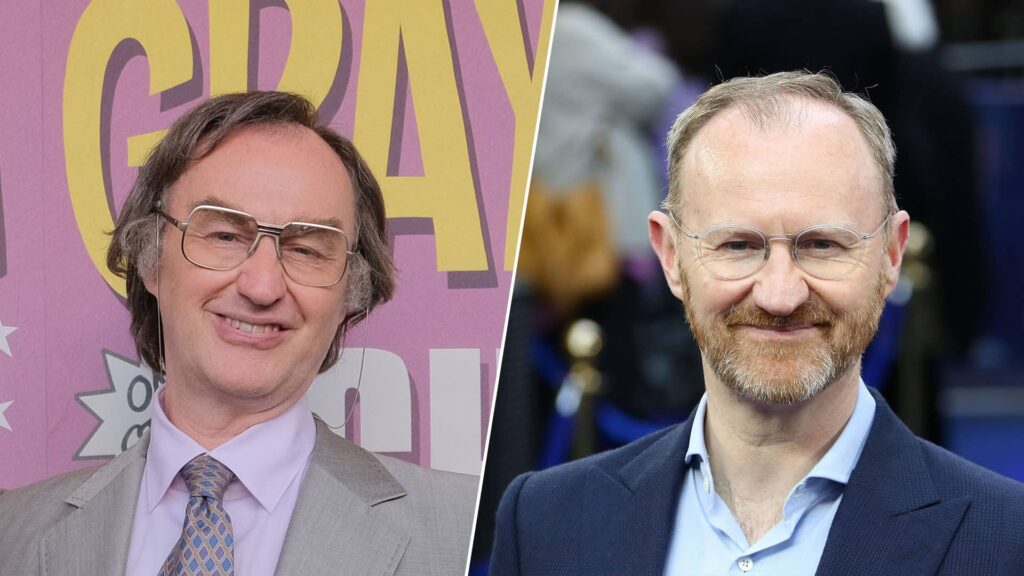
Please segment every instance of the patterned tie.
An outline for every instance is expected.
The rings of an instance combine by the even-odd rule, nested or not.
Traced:
[[[183,466],[181,473],[190,493],[181,537],[171,551],[157,576],[234,576],[233,543],[233,532],[230,519],[223,506],[222,497],[227,486],[234,478],[234,474],[227,467],[207,454],[202,454]]]

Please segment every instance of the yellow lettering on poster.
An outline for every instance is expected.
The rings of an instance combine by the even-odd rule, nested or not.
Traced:
[[[250,0],[214,0],[209,2],[209,66],[210,92],[211,96],[248,90],[250,26]]]
[[[172,0],[152,0],[145,2],[130,0],[94,0],[85,10],[77,25],[69,47],[63,97],[63,122],[65,157],[69,191],[80,233],[91,260],[108,284],[120,294],[125,295],[124,282],[108,271],[105,265],[105,255],[109,240],[107,233],[114,225],[108,206],[102,164],[100,133],[105,71],[115,48],[126,39],[135,39],[145,50],[149,64],[150,94],[156,94],[185,82],[193,76],[192,48],[187,24],[177,3]]]
[[[354,140],[381,182],[388,214],[390,218],[424,217],[433,219],[438,271],[476,271],[488,268],[470,163],[468,147],[442,2],[387,0],[373,0],[366,3],[358,87]],[[408,83],[415,109],[424,176],[387,176],[399,56],[400,38],[404,48],[408,72]]]
[[[248,76],[250,0],[217,0],[209,3],[209,75],[211,96],[234,92],[246,91],[248,87]],[[127,162],[129,166],[142,166],[150,152],[162,139],[167,130],[158,130],[151,132],[132,136],[127,139]]]
[[[533,150],[544,77],[549,51],[555,0],[545,0],[532,73],[530,69],[524,44],[517,0],[475,0],[475,4],[515,116],[514,152],[511,178],[504,258],[504,268],[509,271],[513,268],[518,241]]]
[[[341,6],[336,0],[288,0],[286,4],[291,20],[291,40],[287,60],[277,89],[302,94],[318,107],[323,102],[333,85],[341,56],[343,34]],[[211,96],[247,90],[249,82],[250,14],[250,0],[218,0],[209,4],[210,38],[210,74]]]
[[[333,86],[341,56],[343,33],[341,8],[338,0],[290,0],[286,2],[292,21],[291,43],[287,60],[278,86],[279,90],[295,92],[307,97],[316,107],[320,106]],[[369,0],[367,4],[374,4],[378,0]]]
[[[151,132],[128,137],[126,143],[127,148],[126,161],[129,166],[139,167],[143,165],[151,151],[159,144],[167,130],[159,130]]]
[[[292,23],[291,43],[285,67],[277,89],[304,94],[316,107],[322,103],[333,84],[341,55],[342,37],[342,15],[340,5],[334,0],[287,1]],[[219,0],[209,4],[210,78],[210,96],[247,90],[249,80],[250,0]],[[162,138],[166,131],[161,130],[129,137],[128,142],[128,165],[141,166],[151,150]]]

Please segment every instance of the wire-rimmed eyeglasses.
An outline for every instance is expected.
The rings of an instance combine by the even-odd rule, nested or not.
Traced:
[[[834,225],[817,225],[804,228],[792,234],[778,235],[768,235],[754,228],[735,225],[725,225],[715,226],[698,233],[691,232],[669,211],[668,216],[683,234],[697,242],[699,260],[711,275],[722,280],[740,280],[755,274],[768,262],[772,242],[785,241],[790,243],[792,257],[797,266],[812,277],[825,280],[837,280],[846,276],[858,267],[863,258],[868,241],[882,232],[893,214],[889,213],[873,233],[864,233]]]
[[[201,205],[194,207],[185,222],[179,221],[165,212],[162,203],[158,203],[153,210],[182,232],[181,252],[190,263],[205,269],[225,271],[238,267],[256,251],[260,239],[265,236],[273,238],[277,256],[288,276],[297,283],[313,287],[327,287],[338,283],[344,275],[351,252],[347,235],[341,229],[320,224],[293,222],[277,225],[258,222],[251,214],[219,206]]]

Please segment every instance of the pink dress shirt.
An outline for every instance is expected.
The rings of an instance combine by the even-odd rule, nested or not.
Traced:
[[[299,491],[315,442],[315,426],[307,400],[303,397],[280,416],[252,427],[209,453],[231,469],[237,477],[225,491],[224,506],[232,521],[234,537],[235,576],[273,576]],[[206,450],[172,424],[162,411],[162,394],[159,402],[154,403],[148,452],[135,512],[126,575],[153,576],[157,573],[181,535],[189,495],[184,482],[178,473],[182,466]]]

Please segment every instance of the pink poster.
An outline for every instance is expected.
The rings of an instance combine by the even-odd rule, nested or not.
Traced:
[[[340,433],[375,451],[391,453],[424,466],[478,474],[497,368],[555,0],[315,1],[74,0],[3,4],[0,14],[0,256],[0,487],[11,488],[109,458],[131,445],[148,425],[148,412],[159,383],[139,360],[129,334],[123,284],[102,265],[110,229],[145,154],[174,119],[213,94],[252,89],[279,89],[300,92],[318,105],[322,120],[353,139],[382,183],[399,271],[396,297],[348,335],[341,363],[317,378],[309,394],[315,410]],[[344,416],[354,401],[360,363],[363,369],[359,400],[348,423]]]

